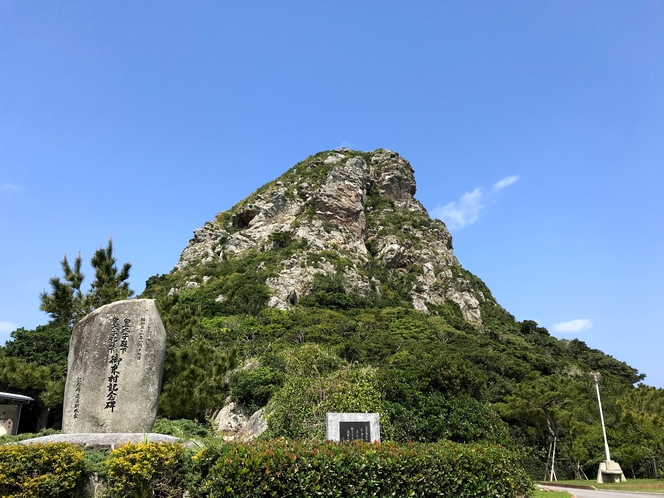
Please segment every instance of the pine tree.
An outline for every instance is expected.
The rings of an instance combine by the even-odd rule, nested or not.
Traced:
[[[73,270],[71,267],[65,254],[63,259],[60,263],[63,271],[64,282],[59,277],[55,276],[50,279],[49,282],[52,290],[49,294],[44,291],[40,294],[40,309],[51,315],[53,324],[71,326],[90,311],[85,303],[86,299],[81,290],[81,286],[85,277],[81,272],[82,259],[80,253],[75,260]]]
[[[131,263],[125,263],[119,273],[116,264],[117,260],[114,256],[112,239],[109,238],[107,247],[97,249],[94,254],[91,260],[91,264],[95,271],[95,279],[91,285],[91,289],[87,296],[87,302],[91,309],[95,309],[106,304],[131,297],[135,292],[129,288],[128,278],[131,267]]]
[[[88,293],[83,293],[81,286],[85,277],[81,272],[82,260],[80,253],[76,259],[72,268],[69,263],[66,254],[61,262],[63,273],[63,280],[56,276],[50,279],[51,293],[44,291],[40,294],[40,309],[51,316],[51,324],[71,327],[88,313],[106,304],[131,297],[135,292],[129,288],[128,280],[131,264],[126,262],[118,272],[114,255],[112,239],[110,237],[106,248],[101,247],[96,250],[91,260],[91,265],[95,271],[95,278]]]

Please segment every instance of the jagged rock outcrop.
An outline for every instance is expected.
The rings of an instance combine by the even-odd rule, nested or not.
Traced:
[[[457,304],[466,321],[481,322],[480,301],[487,298],[472,285],[453,252],[452,237],[442,221],[429,218],[426,210],[414,197],[416,186],[413,167],[396,152],[382,149],[366,153],[343,148],[317,154],[296,165],[276,180],[267,184],[229,210],[218,214],[215,219],[196,230],[173,272],[183,274],[182,285],[171,288],[171,293],[209,285],[210,276],[199,276],[192,267],[244,257],[252,251],[264,252],[276,249],[295,240],[303,242],[298,249],[290,252],[264,280],[271,295],[267,302],[270,307],[288,309],[305,296],[316,274],[341,275],[347,291],[364,296],[384,292],[387,279],[402,279],[405,292],[414,307],[424,312],[450,301]],[[386,268],[384,272],[369,271],[378,266]],[[225,296],[219,295],[216,302],[224,302]]]
[[[233,441],[242,442],[249,441],[258,437],[267,429],[267,422],[265,419],[265,408],[261,408],[248,417],[247,416],[243,407],[238,405],[234,402],[229,401],[222,409],[218,411],[214,417],[214,423],[216,431],[223,436],[225,441]]]

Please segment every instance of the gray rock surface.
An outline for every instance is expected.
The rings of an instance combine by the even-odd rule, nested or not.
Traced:
[[[241,435],[243,438],[243,440],[248,440],[253,439],[259,436],[266,431],[268,427],[267,422],[265,418],[265,408],[262,408],[253,413],[248,422],[248,428]]]
[[[101,307],[88,315],[75,326],[70,343],[63,413],[63,434],[85,433],[150,433],[156,417],[166,345],[166,334],[153,299],[135,299],[112,303]]]
[[[218,432],[225,436],[234,436],[244,428],[248,424],[248,419],[244,412],[245,411],[234,402],[231,402],[226,405],[215,415],[214,420],[217,432]]]
[[[238,405],[234,402],[229,402],[215,415],[214,420],[217,432],[221,434],[226,441],[233,441],[242,442],[254,439],[264,432],[267,428],[267,422],[264,415],[264,408],[259,409],[248,418],[243,406]]]
[[[171,289],[169,295],[199,286],[209,285],[215,280],[198,277],[194,269],[202,264],[243,257],[251,250],[268,251],[274,248],[274,236],[286,231],[298,239],[306,240],[306,247],[283,261],[266,282],[271,294],[268,306],[278,309],[290,309],[306,292],[316,274],[331,275],[342,270],[347,291],[366,295],[380,286],[367,276],[365,270],[372,259],[381,260],[392,276],[416,275],[416,281],[408,284],[407,291],[414,307],[428,313],[431,306],[451,301],[457,304],[464,318],[472,322],[481,322],[480,302],[490,299],[477,290],[465,276],[453,251],[451,235],[442,221],[429,218],[427,211],[415,198],[416,186],[413,167],[395,151],[380,149],[366,154],[342,148],[311,157],[287,171],[276,181],[267,184],[229,210],[218,214],[215,219],[196,230],[174,270],[175,274],[182,274],[182,286]],[[350,262],[344,269],[340,270],[338,261]],[[330,251],[337,262],[331,260]]]
[[[21,441],[17,444],[27,445],[40,443],[40,444],[65,442],[80,445],[89,449],[113,449],[124,444],[131,443],[153,442],[158,443],[184,443],[181,439],[171,436],[161,434],[151,433],[142,434],[138,433],[79,433],[77,434],[58,434],[29,439]]]

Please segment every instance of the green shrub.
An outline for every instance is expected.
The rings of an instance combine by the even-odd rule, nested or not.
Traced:
[[[106,461],[108,490],[111,497],[157,497],[161,498],[182,496],[186,474],[185,469],[185,450],[183,446],[166,443],[141,443],[137,444],[127,444],[112,452]]]
[[[59,434],[61,431],[53,429],[43,429],[37,433],[22,433],[17,435],[5,434],[0,436],[0,445],[8,443],[11,443],[34,438],[56,434]]]
[[[210,429],[192,420],[184,419],[170,420],[166,418],[157,418],[151,432],[168,435],[184,439],[199,439],[211,436],[212,433]]]
[[[521,497],[532,496],[532,483],[510,452],[499,446],[460,445],[448,442],[429,444],[398,444],[341,443],[301,441],[292,442],[281,439],[241,445],[222,445],[201,451],[194,458],[203,470],[203,477],[199,491],[201,496],[217,498],[254,496],[393,497]]]
[[[371,299],[346,290],[346,279],[342,273],[338,272],[332,275],[320,273],[316,273],[313,279],[308,286],[307,293],[300,301],[303,306],[326,308],[334,310],[345,310],[369,307],[372,303]]]
[[[376,369],[369,367],[346,366],[338,370],[307,376],[299,374],[289,375],[283,387],[275,393],[268,406],[268,423],[271,436],[281,436],[291,438],[312,438],[325,439],[325,414],[332,411],[345,412],[384,412],[380,392],[378,388],[377,373]],[[316,365],[312,365],[312,371],[317,371]],[[389,429],[389,422],[385,421],[385,427]]]
[[[247,412],[252,413],[264,406],[265,406],[274,393],[280,388],[284,381],[284,374],[264,365],[254,370],[240,370],[231,375],[232,395],[233,399],[246,407]]]
[[[98,478],[105,480],[108,468],[105,463],[109,456],[109,452],[100,448],[99,450],[84,450],[84,456],[85,474],[88,475],[96,474]]]
[[[233,353],[229,355],[223,350],[215,346],[207,340],[202,339],[197,341],[192,341],[181,347],[172,347],[167,350],[164,372],[164,383],[160,399],[160,412],[170,418],[175,419],[183,418],[198,419],[203,419],[206,411],[217,406],[222,406],[228,390],[224,380],[227,371],[235,366],[235,357]]]
[[[84,473],[84,451],[77,446],[66,443],[49,443],[51,444],[9,445],[0,446],[0,495],[5,496],[11,496],[23,498],[37,498],[71,496],[80,484]]]

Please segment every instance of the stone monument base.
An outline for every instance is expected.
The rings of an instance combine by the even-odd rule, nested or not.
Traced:
[[[600,462],[598,471],[597,480],[598,483],[604,483],[623,482],[627,480],[620,466],[617,462],[610,460]]]
[[[167,435],[152,433],[80,433],[78,434],[57,434],[24,440],[18,442],[19,444],[26,445],[40,443],[44,444],[65,442],[80,445],[87,449],[114,449],[128,443],[141,443],[145,442],[164,443],[181,443],[187,446],[195,444],[179,438]]]

